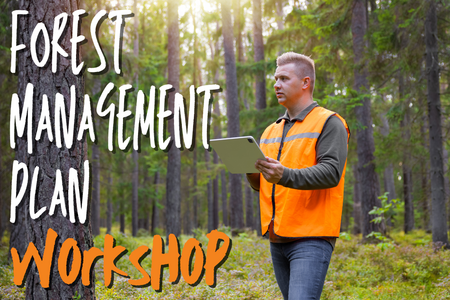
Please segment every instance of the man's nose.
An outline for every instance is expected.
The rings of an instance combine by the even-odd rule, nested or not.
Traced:
[[[280,88],[280,85],[278,80],[277,80],[274,85],[274,87],[275,89]]]

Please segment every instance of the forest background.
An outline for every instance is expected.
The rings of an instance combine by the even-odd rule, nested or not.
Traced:
[[[146,137],[141,137],[141,150],[108,151],[108,122],[94,113],[97,141],[93,144],[87,136],[72,149],[58,148],[45,138],[32,156],[25,152],[26,139],[18,139],[16,152],[9,145],[11,95],[18,92],[22,100],[26,81],[35,82],[36,98],[46,92],[52,100],[54,92],[65,88],[58,78],[64,74],[68,84],[76,82],[82,92],[90,95],[94,108],[105,85],[112,81],[116,87],[131,83],[136,90],[128,97],[128,109],[134,111],[138,89],[147,94],[151,86],[159,87],[169,82],[189,101],[189,85],[219,84],[223,90],[214,94],[210,131],[211,138],[251,135],[258,139],[264,129],[284,112],[273,92],[276,56],[291,50],[312,57],[317,65],[314,98],[320,105],[337,112],[347,120],[352,134],[349,144],[342,224],[342,249],[357,249],[356,241],[379,244],[370,251],[394,251],[401,243],[392,237],[400,234],[401,240],[429,248],[428,258],[438,260],[447,255],[436,251],[448,244],[447,232],[450,216],[450,187],[448,173],[450,82],[449,70],[450,48],[450,3],[446,1],[379,1],[373,0],[323,1],[251,0],[215,1],[186,0],[174,1],[96,1],[62,2],[53,6],[44,0],[31,2],[1,1],[0,26],[0,233],[3,247],[16,247],[22,256],[29,241],[42,239],[45,227],[58,226],[60,235],[81,240],[73,228],[82,228],[86,248],[111,232],[124,243],[133,243],[157,234],[193,235],[200,238],[213,229],[220,228],[236,238],[239,243],[261,243],[261,253],[268,252],[267,242],[260,235],[258,194],[251,189],[244,176],[230,174],[215,153],[204,149],[201,140],[201,101],[197,108],[198,121],[195,147],[181,151],[173,147],[168,152],[152,150]],[[11,12],[18,9],[26,9],[31,12],[21,24],[18,40],[28,45],[35,23],[43,21],[52,33],[50,20],[60,13],[84,9],[89,14],[82,19],[81,32],[89,41],[80,47],[79,58],[90,68],[100,64],[89,34],[89,25],[98,10],[130,9],[135,16],[127,19],[123,34],[122,75],[117,75],[113,69],[114,26],[110,19],[104,20],[99,31],[100,42],[109,64],[108,72],[98,76],[84,71],[82,76],[70,76],[63,72],[51,75],[49,65],[41,69],[31,64],[29,48],[19,55],[18,75],[10,74]],[[9,224],[12,163],[14,159],[26,162],[30,169],[45,162],[47,158],[53,166],[61,165],[64,179],[70,166],[80,170],[84,159],[91,161],[90,226],[66,224],[61,213],[30,221],[26,203],[16,224]],[[448,270],[437,267],[425,281],[423,290],[446,288]],[[49,205],[52,197],[52,185],[40,174],[37,206]],[[93,290],[77,284],[62,292],[57,289],[59,296],[91,295]],[[37,274],[30,273],[27,280],[27,298],[42,292],[55,296],[51,292],[29,287]],[[276,287],[270,268],[260,267],[270,276],[269,295],[276,295]],[[61,43],[70,49],[71,24]],[[241,270],[230,274],[240,280],[248,274]],[[395,271],[403,274],[412,260]],[[70,65],[61,57],[62,66],[70,73]],[[131,121],[124,136],[133,136]],[[169,134],[173,134],[173,122],[166,122]],[[13,267],[5,261],[4,274]],[[117,103],[117,96],[112,96],[110,103]],[[230,265],[239,264],[231,258]],[[168,105],[174,105],[172,95]]]

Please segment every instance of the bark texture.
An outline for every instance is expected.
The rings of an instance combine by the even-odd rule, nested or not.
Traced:
[[[208,172],[207,193],[208,216],[208,232],[213,231],[211,230],[216,229],[218,228],[214,228],[214,222],[215,224],[214,215],[214,206],[213,199],[212,182],[210,174],[209,176],[210,170],[210,153],[209,151],[205,149],[204,151],[205,159],[206,171]]]
[[[430,142],[429,146],[430,152],[431,184],[432,210],[431,214],[432,224],[432,235],[434,243],[442,243],[448,246],[447,223],[445,201],[442,142],[440,90],[439,81],[439,74],[440,70],[439,66],[437,32],[437,27],[436,4],[434,0],[429,0],[426,20],[425,25],[426,53],[426,66],[428,99],[429,127],[429,136]]]
[[[181,233],[181,195],[180,191],[181,177],[180,175],[181,165],[180,151],[172,143],[168,155],[168,161],[166,183],[166,206],[165,210],[166,222],[166,236],[172,233],[178,237]],[[174,98],[175,94],[179,89],[180,63],[179,54],[179,35],[178,12],[178,1],[168,1],[168,83],[172,85],[175,91],[169,94],[169,110],[174,111]],[[173,122],[169,121],[168,129],[171,137],[174,138],[174,129]]]
[[[276,0],[275,4],[276,6],[276,15],[277,15],[276,19],[277,25],[277,29],[281,31],[284,30],[284,21],[283,0]],[[283,52],[283,46],[281,42],[279,46],[278,56],[280,56]]]
[[[93,236],[100,235],[100,160],[99,149],[98,145],[94,144],[92,146],[92,189],[91,212],[91,220],[92,232]]]
[[[412,171],[410,166],[411,162],[409,150],[411,148],[408,146],[410,139],[411,135],[410,131],[411,121],[409,103],[409,99],[404,99],[405,95],[405,86],[404,77],[401,70],[398,77],[399,81],[399,91],[400,101],[403,103],[404,115],[403,119],[400,124],[402,131],[403,139],[405,143],[405,147],[403,153],[402,169],[403,171],[403,193],[405,206],[404,217],[404,229],[405,233],[407,233],[414,229],[414,211],[412,189],[413,185],[412,178]]]
[[[47,231],[50,227],[58,234],[59,240],[55,247],[55,253],[59,253],[62,242],[69,238],[76,240],[78,246],[82,252],[93,246],[90,225],[90,209],[85,224],[71,223],[68,217],[64,217],[61,212],[61,207],[57,206],[53,216],[48,215],[55,184],[56,170],[60,170],[62,175],[64,195],[67,206],[69,170],[73,167],[78,173],[78,177],[81,195],[83,186],[84,172],[83,164],[87,157],[87,144],[85,140],[80,141],[76,139],[84,103],[84,80],[82,75],[76,76],[72,74],[70,60],[60,57],[56,74],[52,73],[50,64],[43,68],[38,68],[31,60],[29,48],[19,53],[17,69],[18,79],[18,93],[22,107],[27,83],[32,83],[34,87],[33,102],[33,137],[36,131],[42,106],[42,98],[44,94],[48,96],[52,127],[54,128],[55,118],[54,113],[56,93],[61,93],[65,98],[66,119],[69,120],[69,110],[71,101],[70,94],[70,86],[75,86],[76,94],[75,125],[73,145],[70,149],[65,148],[64,141],[62,148],[58,148],[55,142],[50,142],[46,131],[39,142],[33,141],[33,154],[27,154],[27,139],[16,139],[16,159],[26,164],[29,171],[29,186],[35,166],[39,167],[38,185],[36,192],[36,208],[47,207],[47,211],[38,219],[32,220],[29,216],[29,190],[24,196],[24,205],[18,209],[19,217],[14,225],[11,234],[11,246],[18,250],[20,257],[23,257],[29,242],[33,242],[40,253],[43,253]],[[30,11],[27,16],[19,18],[18,42],[29,46],[32,32],[38,22],[44,22],[51,38],[53,32],[54,17],[66,11],[69,15],[79,8],[77,1],[61,1],[56,5],[44,0],[21,1],[18,9]],[[38,271],[34,262],[30,268],[26,282],[26,299],[71,299],[76,293],[83,299],[94,299],[95,283],[90,287],[83,286],[81,280],[77,280],[73,285],[67,285],[61,279],[58,272],[58,260],[56,256],[51,273],[50,289],[41,288]],[[63,49],[71,49],[70,41],[72,29],[72,23],[68,21],[68,29],[59,42]],[[44,50],[42,38],[38,48],[38,56],[42,57]]]
[[[197,170],[197,161],[198,163],[197,154],[197,146],[194,146],[193,155],[193,188],[192,186],[193,192],[193,227],[194,229],[198,227],[198,204],[197,187],[198,183]]]
[[[379,183],[377,174],[375,171],[374,154],[375,148],[374,144],[371,111],[371,103],[369,98],[365,97],[362,101],[362,106],[355,107],[355,112],[358,122],[361,127],[357,130],[357,142],[358,164],[360,179],[361,195],[365,195],[362,199],[362,209],[363,229],[362,227],[363,238],[373,231],[384,232],[383,224],[378,225],[370,221],[376,217],[367,213],[375,206],[380,207],[381,205],[379,198]],[[366,93],[370,90],[367,78],[367,70],[364,61],[364,51],[367,47],[367,43],[364,39],[367,23],[365,1],[361,0],[357,0],[353,1],[352,26],[353,47],[355,68],[354,71],[354,84],[353,89],[361,93]]]
[[[362,219],[361,198],[361,194],[359,174],[358,167],[354,165],[353,170],[354,179],[353,198],[353,215],[354,221],[353,234],[360,234],[362,231]]]
[[[254,228],[254,224],[253,207],[253,191],[246,179],[244,179],[245,192],[246,210],[245,208],[246,218],[246,223],[245,223],[247,228]]]
[[[152,203],[152,208],[151,227],[151,234],[155,236],[155,230],[159,225],[159,209],[157,205],[158,199],[157,194],[158,196],[159,178],[159,172],[157,171],[154,176],[155,196]]]
[[[253,26],[254,48],[254,62],[262,62],[255,77],[256,87],[255,93],[256,103],[256,108],[259,110],[266,108],[266,87],[265,76],[264,53],[264,44],[262,32],[262,15],[261,0],[253,0]]]
[[[396,198],[395,186],[394,177],[394,172],[392,162],[385,167],[384,172],[384,191],[389,193],[388,194],[388,202],[390,203],[392,199]],[[385,137],[389,136],[389,131],[390,129],[388,120],[385,115],[386,114],[381,114],[380,117],[381,120],[383,125],[380,129],[380,133]],[[392,226],[392,220],[389,216],[386,220],[386,224],[389,226]]]
[[[224,41],[225,67],[226,77],[227,118],[228,137],[234,137],[239,136],[240,132],[239,113],[238,90],[237,86],[236,67],[234,50],[233,45],[233,29],[230,10],[230,3],[226,0],[221,0],[221,10],[223,26],[222,25],[222,30]],[[242,193],[241,174],[229,174],[230,182],[230,206],[231,210],[230,215],[230,225],[234,228],[242,228],[244,224],[242,197]]]
[[[106,233],[109,234],[111,233],[112,223],[113,210],[112,199],[112,195],[111,191],[113,184],[112,177],[110,172],[108,172],[108,182],[107,201],[106,221]]]
[[[138,152],[134,150],[132,152],[133,167],[132,178],[132,236],[137,236],[138,228],[138,193],[139,177]]]
[[[224,226],[228,226],[230,225],[229,218],[229,213],[227,197],[227,181],[226,174],[225,170],[221,170],[220,176],[221,180],[221,192],[222,208],[222,212],[223,222]]]
[[[132,182],[132,235],[136,237],[138,230],[138,220],[139,216],[138,211],[138,202],[139,172],[139,168],[138,163],[139,155],[137,151],[133,149],[132,152],[133,165]],[[138,34],[139,20],[137,6],[137,1],[139,0],[134,0],[133,5],[133,10],[136,15],[133,20],[134,20],[134,33],[135,37],[134,42],[133,53],[137,60],[139,56],[139,32]],[[137,91],[139,88],[139,74],[137,71],[135,74],[135,87]],[[138,66],[136,63],[135,70],[138,70]]]

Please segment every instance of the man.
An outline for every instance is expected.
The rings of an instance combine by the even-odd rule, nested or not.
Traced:
[[[278,57],[275,78],[276,82],[274,86],[278,102],[286,108],[286,113],[274,123],[267,127],[260,140],[260,147],[266,156],[266,160],[258,160],[254,165],[261,173],[247,174],[248,179],[253,188],[260,191],[261,223],[263,234],[269,233],[271,254],[276,278],[284,299],[320,299],[329,263],[336,239],[339,235],[343,203],[344,181],[348,141],[350,133],[344,119],[337,114],[319,106],[313,99],[313,92],[315,80],[314,62],[310,58],[300,54],[289,52]]]

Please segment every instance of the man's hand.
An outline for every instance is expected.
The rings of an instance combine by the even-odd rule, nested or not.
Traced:
[[[278,183],[281,179],[283,175],[284,170],[284,166],[278,161],[273,159],[266,156],[266,160],[258,160],[255,164],[255,168],[259,170],[267,181],[274,184]]]

